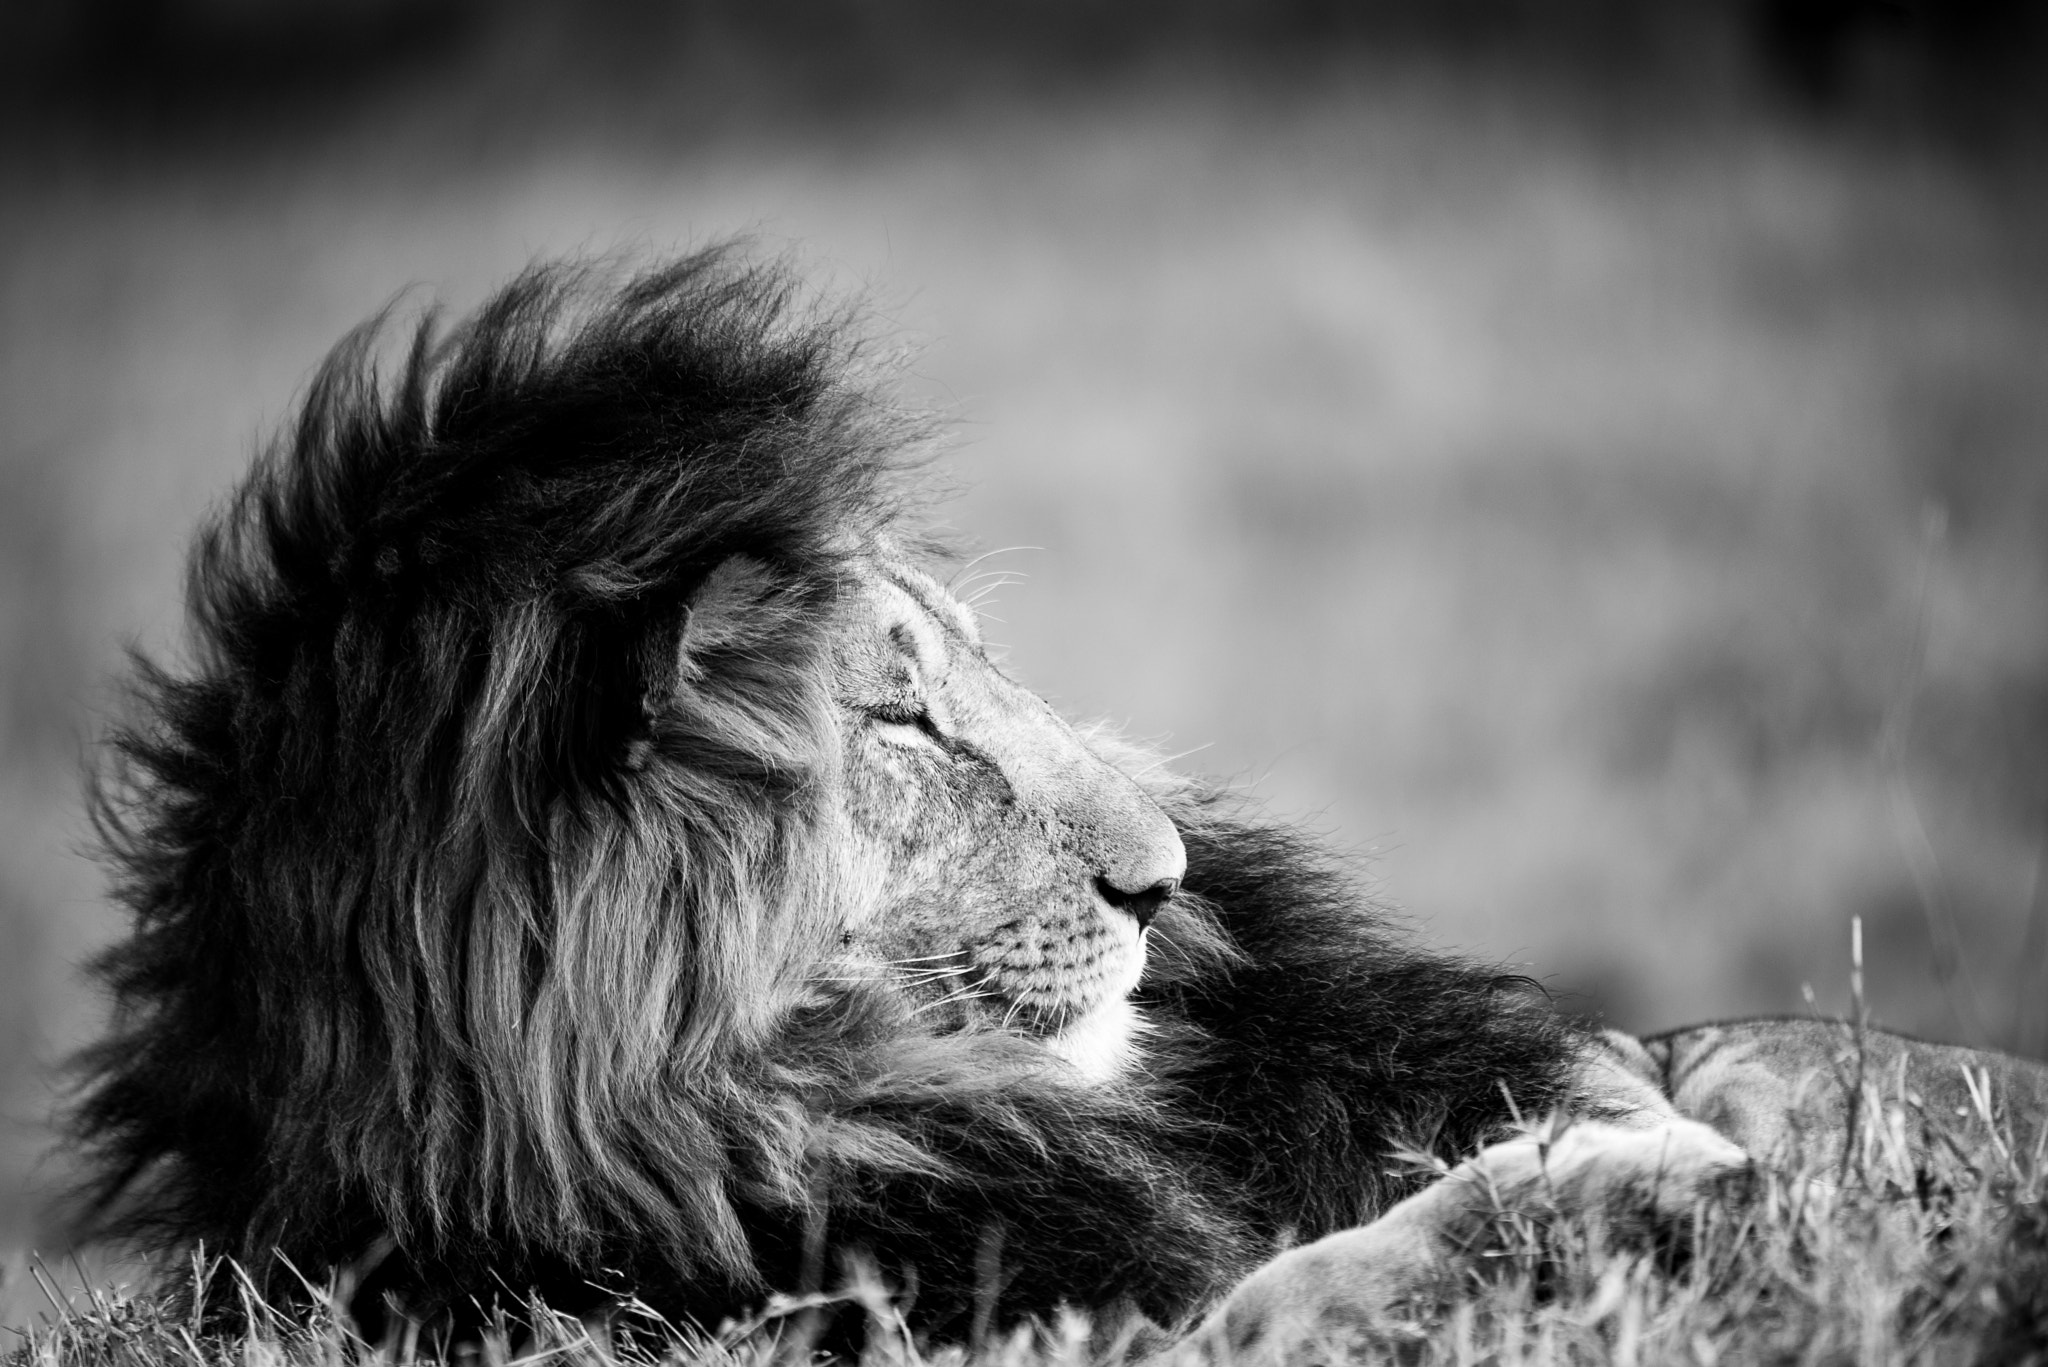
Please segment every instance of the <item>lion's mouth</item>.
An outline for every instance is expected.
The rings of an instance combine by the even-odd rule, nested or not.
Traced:
[[[1066,988],[1020,982],[976,967],[955,976],[936,976],[905,985],[916,1002],[913,1013],[941,1029],[963,1029],[970,1026],[993,1027],[1042,1038],[1056,1037],[1074,1026],[1102,1005],[1104,993],[1082,993]]]
[[[931,1029],[943,1032],[971,1028],[996,1028],[1049,1042],[1064,1054],[1071,1040],[1092,1039],[1106,1021],[1120,1019],[1121,1007],[1137,985],[1145,960],[1145,943],[1126,918],[1104,918],[1098,922],[1034,916],[1006,924],[989,936],[943,953],[918,953],[883,961],[889,980],[911,1001],[913,1013]],[[1119,1024],[1112,1033],[1121,1038],[1130,1032]],[[1079,1052],[1103,1052],[1090,1045]]]
[[[1022,966],[967,949],[888,962],[887,977],[914,1003],[911,1013],[941,1035],[972,1029],[1003,1029],[1037,1040],[1089,1082],[1104,1082],[1126,1072],[1148,1024],[1129,996],[1142,968],[1142,945],[1134,954],[1102,952],[1085,965],[1071,963],[1061,972],[1044,963]],[[850,981],[876,982],[873,966],[864,971],[849,967]]]
[[[973,957],[988,995],[980,1004],[1008,1026],[1041,1038],[1062,1038],[1087,1028],[1088,1022],[1126,998],[1136,986],[1144,964],[1144,940],[1135,933],[1121,934],[1105,923],[1077,926],[1033,921],[1003,927],[1003,933],[974,948]]]

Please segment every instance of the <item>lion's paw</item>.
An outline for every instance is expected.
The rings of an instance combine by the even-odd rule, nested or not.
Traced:
[[[1408,1328],[1403,1313],[1438,1296],[1486,1254],[1503,1217],[1521,1217],[1540,1227],[1561,1216],[1579,1219],[1596,1238],[1614,1240],[1680,1227],[1705,1205],[1724,1199],[1748,1182],[1749,1155],[1706,1125],[1671,1119],[1647,1128],[1582,1121],[1534,1132],[1490,1147],[1367,1226],[1343,1231],[1277,1256],[1241,1283],[1188,1342],[1195,1359],[1214,1364],[1291,1364],[1342,1360],[1361,1342],[1382,1342]]]
[[[1747,1183],[1751,1168],[1749,1154],[1710,1127],[1684,1119],[1669,1119],[1649,1128],[1580,1121],[1495,1144],[1447,1176],[1446,1183],[1463,1182],[1486,1198],[1474,1211],[1542,1217],[1566,1215],[1611,1232],[1650,1226],[1669,1228],[1690,1218],[1703,1204],[1727,1198]]]

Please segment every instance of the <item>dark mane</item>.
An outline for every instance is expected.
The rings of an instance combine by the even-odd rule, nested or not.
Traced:
[[[373,1229],[432,1246],[491,1231],[593,1254],[600,1231],[626,1225],[745,1262],[730,1221],[680,1223],[693,1158],[725,1141],[628,1097],[658,1086],[691,1028],[710,1038],[746,970],[714,959],[716,934],[660,927],[665,914],[695,915],[690,879],[760,880],[710,846],[738,822],[794,823],[815,755],[813,636],[846,560],[892,521],[915,423],[848,379],[849,345],[841,330],[803,318],[786,275],[712,251],[624,281],[559,265],[528,272],[446,338],[423,321],[388,383],[372,366],[382,320],[346,339],[319,369],[290,435],[270,449],[194,549],[189,588],[197,671],[187,679],[143,667],[141,723],[114,738],[122,763],[99,789],[97,811],[137,932],[99,965],[119,1005],[115,1031],[89,1056],[80,1127],[106,1164],[92,1199],[125,1231],[208,1244],[263,1265],[272,1246],[333,1252]],[[683,603],[714,565],[738,553],[772,567],[787,631],[685,710],[655,716],[649,701],[677,694],[676,645]],[[693,789],[657,795],[700,823],[673,848],[619,781],[636,746],[686,755]],[[556,895],[569,877],[614,884],[581,901]],[[598,996],[563,969],[620,973]],[[682,1018],[695,983],[700,1019]]]
[[[373,364],[381,323],[354,334],[319,369],[297,420],[198,540],[189,587],[195,666],[185,675],[140,663],[135,723],[115,735],[95,811],[134,929],[97,967],[115,1000],[114,1027],[83,1059],[75,1131],[94,1158],[86,1227],[161,1251],[205,1247],[241,1259],[264,1293],[290,1299],[306,1275],[352,1270],[411,1313],[534,1288],[571,1302],[628,1290],[670,1312],[715,1320],[864,1258],[916,1293],[921,1323],[953,1326],[988,1296],[993,1255],[1005,1318],[1074,1303],[1177,1319],[1246,1269],[1286,1230],[1308,1237],[1367,1217],[1404,1189],[1384,1172],[1388,1144],[1432,1137],[1447,1153],[1471,1149],[1503,1122],[1502,1078],[1531,1111],[1559,1099],[1571,1042],[1549,1013],[1492,974],[1408,950],[1306,843],[1199,795],[1163,796],[1187,837],[1189,895],[1161,915],[1160,934],[1192,947],[1147,983],[1159,1040],[1151,1075],[1091,1088],[1049,1074],[1022,1043],[994,1033],[933,1035],[882,994],[812,982],[826,927],[804,893],[832,856],[812,830],[833,727],[822,632],[851,561],[879,543],[913,544],[905,476],[931,432],[866,380],[846,329],[805,315],[786,273],[717,249],[635,276],[560,265],[530,270],[447,336],[422,323],[389,380]],[[691,636],[691,598],[734,556],[755,567],[741,635]]]

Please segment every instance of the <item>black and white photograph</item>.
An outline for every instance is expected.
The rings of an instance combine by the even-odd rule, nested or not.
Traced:
[[[1038,0],[23,0],[0,11],[0,1364],[27,1367],[1292,1367],[1296,1364],[2048,1364],[2048,10],[2022,0]]]

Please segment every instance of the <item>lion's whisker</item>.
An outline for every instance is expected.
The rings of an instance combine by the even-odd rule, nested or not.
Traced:
[[[987,581],[971,591],[957,595],[962,603],[971,609],[979,610],[982,605],[990,600],[991,596],[1005,588],[1024,581],[1025,575],[1004,573],[998,575],[978,576]]]
[[[1043,551],[1044,547],[1028,545],[1016,545],[989,550],[967,561],[946,585],[949,591],[980,564],[996,556],[1019,551]],[[972,582],[971,578],[964,582]]]
[[[1025,581],[1029,577],[1021,572],[1005,571],[998,571],[975,576],[972,580],[962,584],[956,595],[964,599],[966,595],[986,593],[994,588]],[[967,585],[972,584],[978,586],[971,589]]]
[[[1182,751],[1157,757],[1150,763],[1135,771],[1133,777],[1148,774],[1212,747],[1215,742],[1205,742]]]

